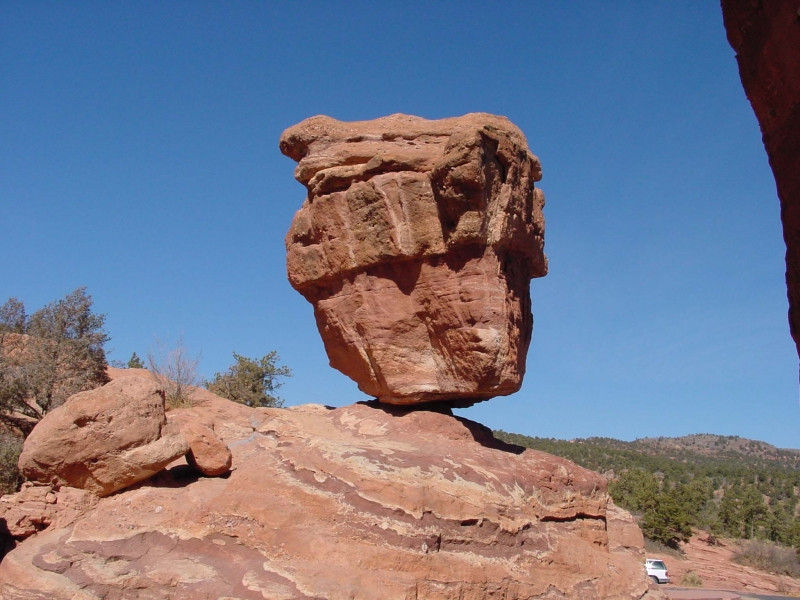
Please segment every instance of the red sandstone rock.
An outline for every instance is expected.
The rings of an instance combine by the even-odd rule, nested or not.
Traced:
[[[481,113],[434,121],[399,114],[371,121],[346,123],[320,115],[285,130],[280,143],[282,152],[299,162],[294,176],[309,189],[307,199],[295,216],[286,239],[289,282],[314,305],[315,316],[332,366],[354,379],[364,392],[390,404],[414,404],[440,400],[462,405],[517,391],[521,385],[532,328],[529,279],[545,275],[543,195],[533,184],[542,177],[538,160],[529,152],[524,135],[505,118]]]
[[[797,3],[784,1],[763,2],[759,0],[722,0],[724,22],[729,42],[736,52],[742,84],[760,125],[765,146],[776,182],[786,247],[786,277],[789,305],[789,320],[791,333],[800,354],[800,20]]]
[[[67,487],[55,489],[50,485],[36,484],[26,481],[18,493],[0,497],[0,520],[4,521],[9,535],[18,540],[26,538],[41,530],[51,526],[57,528],[67,526],[76,520],[97,503],[97,497],[88,491]]]
[[[88,490],[100,496],[104,496],[148,478],[188,451],[188,444],[183,437],[166,429],[163,394],[154,381],[145,376],[116,379],[100,388],[74,395],[61,406],[47,414],[37,425],[25,441],[19,460],[19,468],[27,479],[56,486],[68,486]]]
[[[252,409],[216,398],[206,391],[198,391],[199,403],[187,411],[192,419],[212,425],[233,452],[233,469],[227,478],[198,478],[184,465],[177,465],[139,485],[100,499],[81,516],[65,526],[51,526],[24,541],[0,562],[0,596],[6,600],[143,597],[182,600],[205,598],[274,599],[278,598],[475,600],[557,598],[574,600],[664,598],[647,586],[641,539],[630,515],[609,505],[605,479],[566,460],[496,442],[486,427],[445,414],[365,403],[336,409],[312,405],[287,409]]]
[[[227,445],[214,433],[213,429],[193,420],[190,420],[180,426],[180,431],[189,444],[189,451],[186,456],[187,463],[204,475],[209,476],[219,476],[228,472],[232,464],[232,454]]]

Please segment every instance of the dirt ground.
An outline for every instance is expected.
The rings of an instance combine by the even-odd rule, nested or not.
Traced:
[[[732,559],[736,546],[734,541],[721,538],[715,546],[707,542],[708,535],[704,532],[698,532],[688,543],[683,545],[684,557],[679,558],[671,554],[648,553],[648,557],[659,558],[665,561],[672,582],[670,586],[658,586],[665,591],[671,586],[686,587],[682,582],[685,575],[689,572],[695,573],[702,581],[702,588],[726,590],[755,594],[769,594],[793,596],[800,596],[800,579],[766,573],[734,563]]]

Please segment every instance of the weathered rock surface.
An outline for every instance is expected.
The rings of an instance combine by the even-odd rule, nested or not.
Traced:
[[[71,524],[97,503],[97,496],[87,491],[69,487],[55,488],[49,485],[26,482],[18,493],[0,497],[0,521],[5,521],[5,534],[18,540],[26,538],[50,526],[61,527]]]
[[[786,247],[786,277],[789,305],[789,320],[791,333],[800,354],[800,18],[797,4],[792,2],[762,2],[758,0],[722,0],[724,22],[729,42],[735,51],[742,83],[760,125],[765,146],[776,182]]]
[[[6,600],[128,598],[169,599],[438,599],[613,599],[664,598],[649,588],[643,570],[642,538],[629,514],[610,505],[604,478],[562,459],[498,443],[483,426],[445,414],[365,403],[333,410],[316,404],[289,409],[249,409],[198,390],[194,408],[171,411],[211,425],[233,452],[233,469],[226,478],[200,478],[184,464],[177,464],[147,481],[104,498],[64,526],[51,526],[23,542],[0,562],[0,596]]]
[[[27,479],[41,483],[85,489],[100,496],[104,496],[148,478],[188,452],[189,445],[183,436],[167,427],[163,393],[154,381],[146,376],[117,379],[99,388],[74,395],[61,406],[46,415],[26,439],[19,460],[20,469]]]
[[[325,116],[312,117],[286,130],[280,139],[281,152],[299,162],[294,176],[307,187],[308,196],[292,223],[286,239],[288,276],[292,286],[314,305],[315,316],[332,366],[354,379],[362,391],[388,404],[411,404],[443,400],[461,406],[519,390],[532,330],[529,279],[545,275],[543,193],[533,185],[542,177],[538,159],[529,152],[524,135],[505,118],[477,113],[455,118],[432,121],[400,114],[364,122],[341,122]]]

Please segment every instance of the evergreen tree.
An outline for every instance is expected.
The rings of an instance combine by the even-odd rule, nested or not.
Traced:
[[[63,403],[68,397],[80,391],[91,389],[107,382],[106,359],[103,346],[109,339],[103,328],[106,316],[92,313],[92,297],[86,293],[86,288],[79,288],[63,298],[47,305],[26,319],[23,304],[12,298],[3,306],[0,331],[0,418],[7,424],[27,434],[46,413]]]
[[[609,493],[617,504],[624,508],[634,511],[645,511],[652,508],[656,502],[660,490],[658,480],[653,474],[641,469],[630,469],[621,473],[617,479],[609,483]]]
[[[133,353],[127,364],[127,368],[133,368],[144,369],[145,365],[135,351]]]
[[[208,382],[206,386],[209,390],[218,395],[251,407],[279,407],[283,406],[283,400],[272,393],[282,385],[280,378],[291,376],[291,370],[287,367],[278,365],[279,356],[275,350],[259,359],[252,359],[233,353],[236,362],[224,373],[217,373],[212,381]]]
[[[643,534],[650,539],[659,542],[676,549],[679,547],[679,543],[688,541],[692,534],[691,518],[679,500],[671,493],[662,493],[657,496],[654,505],[646,511],[640,524]]]

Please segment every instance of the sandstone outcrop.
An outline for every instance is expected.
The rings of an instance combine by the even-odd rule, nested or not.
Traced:
[[[270,599],[324,598],[328,600],[427,599],[655,599],[664,597],[649,588],[643,569],[642,537],[629,514],[610,505],[604,478],[565,460],[497,442],[486,428],[449,414],[369,403],[334,409],[318,405],[281,409],[254,409],[231,403],[198,389],[193,408],[169,412],[212,427],[233,452],[233,466],[227,478],[199,478],[182,460],[145,482],[98,500],[83,513],[38,532],[9,553],[0,564],[0,596],[6,600],[128,598],[188,600],[205,598]]]
[[[538,159],[529,152],[524,135],[505,118],[479,113],[435,121],[399,114],[364,122],[341,122],[325,116],[312,117],[286,130],[280,140],[281,151],[299,163],[294,175],[308,190],[306,200],[294,218],[286,238],[288,275],[292,286],[311,302],[331,365],[355,380],[362,391],[392,405],[444,401],[463,406],[520,389],[532,330],[529,279],[545,275],[543,193],[533,185],[542,177]]]
[[[776,181],[786,247],[786,279],[789,304],[789,320],[791,333],[800,354],[800,18],[797,4],[790,2],[764,2],[753,0],[722,0],[724,23],[730,45],[735,50],[742,84],[760,125],[767,154]]]
[[[48,527],[62,527],[70,524],[89,510],[97,503],[97,496],[87,491],[69,487],[55,488],[51,485],[36,484],[26,481],[18,493],[0,497],[0,521],[6,522],[3,533],[16,540],[22,540]]]
[[[74,395],[61,406],[46,415],[26,439],[19,460],[19,468],[26,478],[36,482],[82,489],[104,496],[148,478],[188,452],[189,445],[183,436],[167,427],[163,393],[151,378],[144,376],[117,379],[99,388]]]

